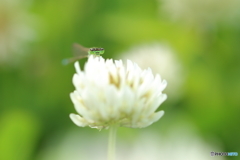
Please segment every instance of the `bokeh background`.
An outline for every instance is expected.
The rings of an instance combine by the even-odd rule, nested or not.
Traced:
[[[79,128],[72,123],[69,117],[69,113],[75,113],[73,105],[68,94],[73,91],[72,78],[75,71],[72,63],[66,66],[61,65],[61,60],[72,55],[72,44],[76,42],[88,47],[96,46],[106,48],[103,57],[117,59],[129,59],[138,63],[144,68],[151,67],[155,73],[160,73],[163,79],[167,79],[168,85],[166,92],[169,98],[158,108],[165,111],[163,118],[149,127],[142,129],[119,128],[117,138],[117,159],[135,160],[184,159],[200,160],[215,159],[236,160],[240,157],[211,157],[210,152],[240,152],[240,117],[240,0],[223,1],[215,0],[114,0],[67,0],[0,0],[0,160],[83,160],[106,159],[107,137],[107,130],[100,131],[89,128]],[[83,67],[86,60],[79,60]]]

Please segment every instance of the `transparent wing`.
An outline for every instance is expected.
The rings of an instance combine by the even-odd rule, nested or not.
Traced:
[[[75,43],[73,45],[73,52],[74,56],[84,56],[88,55],[89,48],[86,48],[79,44]]]
[[[86,56],[80,56],[69,58],[63,59],[62,62],[63,65],[68,65],[68,64],[76,61],[80,59],[88,57],[88,55],[84,55]]]
[[[78,60],[84,58],[88,57],[88,53],[89,49],[82,46],[80,44],[74,43],[73,46],[73,55],[75,55],[71,58],[63,59],[62,62],[63,65],[66,65],[73,62]]]

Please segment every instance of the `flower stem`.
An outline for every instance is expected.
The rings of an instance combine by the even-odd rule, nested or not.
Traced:
[[[115,160],[115,151],[116,135],[117,127],[118,127],[117,125],[113,125],[111,126],[110,127],[109,132],[108,147],[108,160]]]

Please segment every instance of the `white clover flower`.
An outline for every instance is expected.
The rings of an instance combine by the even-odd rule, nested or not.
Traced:
[[[150,68],[143,70],[135,63],[128,60],[125,68],[121,60],[103,59],[102,57],[96,57],[90,56],[85,65],[84,71],[81,71],[78,62],[75,63],[75,67],[77,72],[73,77],[73,83],[76,89],[70,96],[73,103],[78,114],[70,114],[70,117],[75,124],[81,127],[87,126],[98,129],[107,128],[112,125],[115,125],[134,128],[140,128],[148,126],[160,119],[163,115],[164,111],[155,112],[161,103],[166,100],[167,96],[162,93],[167,84],[167,81],[161,79],[159,74],[153,75]]]

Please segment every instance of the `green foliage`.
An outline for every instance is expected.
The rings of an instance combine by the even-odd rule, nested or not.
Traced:
[[[33,155],[35,151],[35,147],[37,143],[40,131],[40,126],[38,121],[35,117],[28,113],[23,111],[24,110],[19,111],[17,110],[13,110],[10,112],[5,112],[4,116],[0,118],[0,131],[1,129],[0,136],[0,148],[1,152],[0,157],[1,160],[30,160]]]

